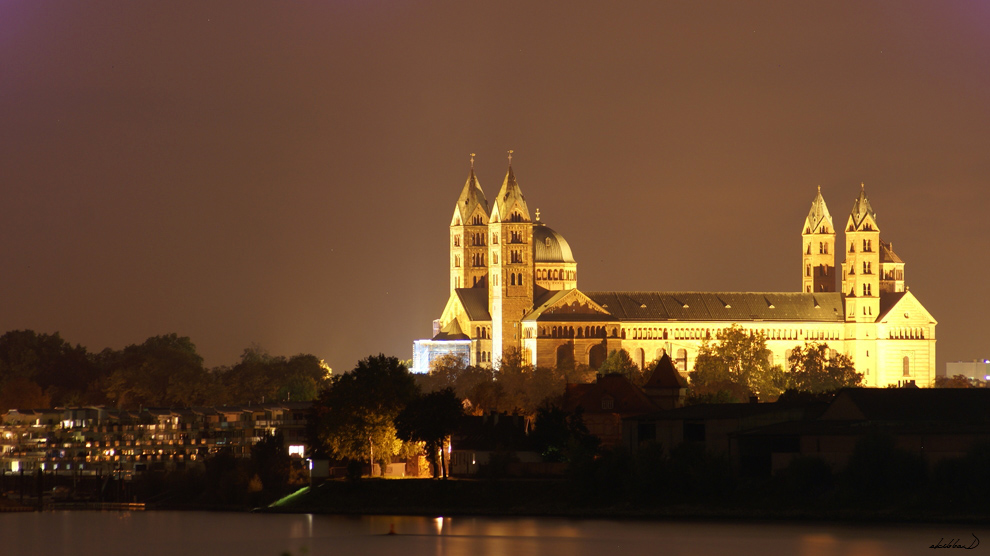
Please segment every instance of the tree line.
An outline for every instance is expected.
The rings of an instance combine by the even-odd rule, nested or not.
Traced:
[[[771,351],[767,348],[765,335],[758,332],[748,332],[736,325],[718,332],[714,341],[704,340],[698,354],[694,368],[689,374],[691,388],[689,402],[744,402],[755,396],[761,401],[775,401],[782,395],[792,396],[800,393],[818,395],[834,392],[842,388],[860,386],[863,374],[856,372],[851,359],[847,356],[829,349],[826,343],[809,342],[792,349],[787,361],[788,370],[773,364]]]
[[[226,405],[272,401],[310,401],[330,382],[330,370],[318,357],[303,353],[292,357],[272,356],[259,347],[246,348],[236,364],[207,368],[190,338],[171,334],[151,337],[140,344],[129,345],[119,350],[106,349],[92,354],[84,346],[70,344],[57,333],[48,334],[27,330],[14,330],[0,336],[0,410],[103,405],[127,409],[208,405]]]
[[[523,363],[518,353],[511,352],[497,369],[468,366],[455,356],[436,359],[429,374],[413,375],[399,359],[381,354],[361,360],[353,370],[335,377],[313,403],[309,424],[310,445],[318,457],[327,457],[339,463],[358,467],[373,462],[383,468],[394,460],[425,454],[435,477],[444,474],[447,441],[468,414],[479,415],[494,411],[533,417],[533,449],[551,454],[551,459],[560,460],[575,435],[584,446],[590,437],[578,418],[567,415],[558,408],[568,379],[587,378],[587,370],[562,369],[535,367]]]

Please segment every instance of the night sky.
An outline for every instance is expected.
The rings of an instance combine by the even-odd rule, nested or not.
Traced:
[[[0,0],[0,331],[27,328],[52,333],[97,352],[172,332],[191,337],[208,365],[232,364],[252,344],[279,356],[313,352],[339,372],[378,352],[409,359],[413,340],[428,337],[448,295],[448,225],[473,152],[481,185],[491,202],[506,172],[506,150],[530,207],[569,241],[579,265],[579,288],[589,290],[799,291],[801,228],[819,184],[837,227],[843,227],[863,181],[884,238],[906,262],[907,285],[938,321],[937,363],[990,357],[988,185],[990,181],[990,2],[688,2],[516,1],[108,2]]]

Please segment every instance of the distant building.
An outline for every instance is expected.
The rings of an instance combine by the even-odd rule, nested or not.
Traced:
[[[620,374],[598,375],[595,383],[585,384],[567,384],[564,396],[563,405],[564,410],[570,413],[580,412],[584,423],[589,433],[599,438],[603,446],[619,446],[623,439],[622,425],[623,419],[646,413],[656,412],[659,408],[642,390]]]
[[[824,411],[812,419],[782,421],[761,427],[739,427],[729,435],[731,443],[730,453],[744,475],[766,475],[784,468],[797,456],[821,458],[835,469],[840,469],[848,463],[859,441],[869,435],[882,435],[891,438],[896,447],[920,456],[930,467],[943,459],[963,457],[973,447],[990,442],[990,390],[982,388],[957,389],[953,388],[910,388],[878,389],[851,388],[841,390]],[[779,404],[752,404],[775,406]]]
[[[990,380],[990,361],[986,360],[966,362],[961,361],[957,362],[947,362],[945,374],[939,376],[945,376],[950,378],[959,375],[961,375],[972,380],[976,380],[985,381]]]
[[[490,207],[472,167],[452,214],[449,237],[449,301],[435,324],[433,338],[414,342],[414,371],[428,372],[430,362],[442,353],[457,353],[471,365],[493,365],[508,349],[520,350],[530,364],[544,366],[573,362],[598,368],[611,350],[624,349],[641,368],[668,353],[680,373],[690,371],[703,341],[734,325],[766,337],[773,364],[785,365],[791,350],[807,342],[824,342],[834,352],[850,356],[865,385],[878,387],[908,383],[927,386],[935,379],[935,320],[905,284],[904,261],[893,251],[892,244],[881,240],[875,213],[862,187],[855,200],[844,231],[844,245],[838,245],[832,219],[819,189],[802,228],[802,279],[800,292],[739,292],[587,291],[578,290],[576,260],[566,239],[541,221],[538,209],[533,218],[513,172],[511,162],[494,202]],[[835,258],[840,247],[845,256],[838,292]]]
[[[112,471],[126,474],[153,469],[181,469],[221,450],[228,449],[237,457],[250,457],[250,448],[266,434],[281,430],[290,454],[306,457],[305,425],[311,402],[286,402],[256,405],[178,408],[147,408],[137,411],[99,407],[35,410],[11,410],[2,415],[0,430],[0,473],[34,472],[45,467],[64,473],[101,475]]]

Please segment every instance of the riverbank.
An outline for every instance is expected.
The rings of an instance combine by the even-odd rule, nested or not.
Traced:
[[[990,524],[990,512],[967,509],[935,509],[913,502],[896,504],[876,503],[845,505],[832,501],[816,504],[781,503],[768,497],[740,496],[700,503],[666,503],[621,499],[594,502],[580,499],[566,481],[540,480],[448,480],[410,479],[394,480],[368,479],[359,481],[330,481],[316,487],[302,490],[258,511],[272,513],[313,513],[317,514],[454,516],[459,515],[684,520],[731,520],[865,523],[959,523]]]

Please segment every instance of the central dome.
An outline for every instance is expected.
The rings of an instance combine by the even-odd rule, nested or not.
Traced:
[[[575,263],[571,250],[566,240],[558,233],[542,223],[537,222],[533,228],[533,237],[535,256],[534,262],[539,263]]]

